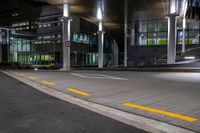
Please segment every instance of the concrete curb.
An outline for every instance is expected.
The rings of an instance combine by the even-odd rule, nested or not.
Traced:
[[[71,70],[86,70],[101,71],[128,71],[143,72],[200,72],[200,69],[198,68],[106,68],[100,69],[94,68],[90,69],[92,68],[89,69],[85,68],[74,68]]]
[[[44,85],[27,79],[15,76],[15,75],[9,72],[3,71],[0,70],[2,72],[26,84],[42,92],[52,96],[70,103],[75,104],[82,107],[102,115],[119,121],[143,130],[154,133],[193,133],[195,132],[178,127],[162,122],[150,119],[140,116],[139,116],[129,113],[116,109],[111,108],[106,106],[90,102],[77,98],[74,97],[65,93],[58,91],[52,88],[48,87]]]

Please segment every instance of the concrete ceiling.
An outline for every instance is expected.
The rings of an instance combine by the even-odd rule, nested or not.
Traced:
[[[6,26],[4,25],[9,24],[16,21],[21,21],[31,19],[37,18],[40,13],[41,9],[41,6],[47,5],[47,3],[38,2],[34,2],[31,0],[2,0],[0,6],[0,26]]]
[[[71,6],[70,10],[72,15],[77,15],[84,18],[89,21],[97,24],[96,14],[98,5],[101,4],[104,6],[104,23],[107,33],[111,33],[111,34],[117,41],[119,45],[123,47],[123,41],[124,7],[124,0],[66,0]],[[63,0],[3,0],[0,5],[0,26],[13,22],[17,21],[26,20],[39,17],[40,14],[44,5],[50,5],[58,7],[62,11]],[[167,10],[167,0],[128,0],[128,15],[129,19],[128,20],[130,25],[131,20],[143,20],[164,18],[166,14]],[[18,16],[12,16],[16,14],[17,12]]]
[[[109,32],[113,38],[114,37],[117,41],[119,47],[120,45],[120,49],[123,49],[123,38],[124,30],[123,32],[124,24],[124,1],[126,0],[65,0],[65,2],[69,3],[71,6],[70,10],[72,15],[78,15],[93,23],[97,23],[98,22],[96,18],[97,8],[99,4],[103,4],[104,8],[104,25],[107,33]],[[129,26],[130,24],[133,19],[136,20],[140,20],[157,19],[164,18],[168,9],[167,8],[167,1],[169,0],[128,0],[128,15],[129,19],[128,20]],[[57,7],[61,9],[62,11],[62,8],[63,0],[35,0],[33,1],[45,2],[49,4]]]
[[[103,3],[104,9],[104,21],[105,27],[109,28],[110,29],[118,29],[122,27],[123,27],[124,11],[124,0],[65,0],[65,2],[70,3],[71,7],[71,13],[75,15],[78,15],[83,17],[91,22],[96,23],[97,21],[96,16],[97,8],[99,3]],[[128,0],[129,20],[129,21],[134,18],[135,19],[149,19],[164,18],[166,14],[167,10],[167,0]],[[63,0],[33,0],[36,1],[45,2],[58,7],[62,9]]]

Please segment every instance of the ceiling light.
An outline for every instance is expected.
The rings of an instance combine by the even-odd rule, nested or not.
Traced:
[[[185,56],[184,59],[189,60],[191,60],[195,59],[195,56]]]
[[[13,17],[19,16],[19,14],[17,13],[12,14]]]
[[[103,18],[102,11],[100,7],[98,7],[97,14],[97,19],[102,20]]]

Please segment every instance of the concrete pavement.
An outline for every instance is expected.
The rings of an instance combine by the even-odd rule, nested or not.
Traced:
[[[60,91],[85,100],[101,104],[135,114],[156,120],[161,121],[186,128],[195,131],[200,131],[200,121],[199,123],[200,115],[200,110],[199,95],[200,91],[199,87],[200,81],[200,73],[187,73],[165,72],[160,73],[150,72],[140,73],[142,72],[123,72],[95,71],[74,71],[70,72],[32,71],[10,71],[12,74],[22,78],[26,78],[45,85]]]
[[[0,133],[113,133],[111,132],[118,133],[146,133],[141,130],[109,118],[105,117],[93,112],[70,103],[66,102],[45,94],[36,90],[29,86],[21,82],[2,73],[0,73],[0,85],[1,83],[0,90]]]

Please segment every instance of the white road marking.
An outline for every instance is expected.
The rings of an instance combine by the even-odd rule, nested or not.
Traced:
[[[82,74],[78,73],[80,74],[76,73],[71,73],[72,75],[84,78],[100,79],[108,79],[121,80],[127,80],[129,79],[112,76],[105,75],[99,74],[94,74],[86,73]]]
[[[86,77],[86,76],[79,74],[75,73],[71,73],[72,75],[77,76],[84,78]]]
[[[122,78],[111,76],[99,74],[102,76],[113,79],[120,80],[129,80],[125,78]]]

